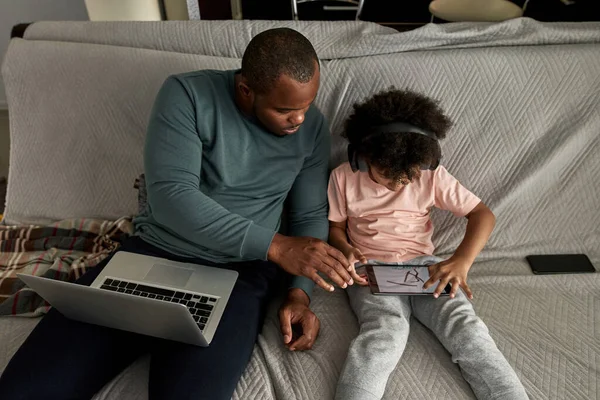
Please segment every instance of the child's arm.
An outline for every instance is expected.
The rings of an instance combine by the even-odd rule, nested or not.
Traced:
[[[349,272],[356,283],[360,285],[367,285],[367,280],[363,277],[359,276],[356,272],[354,265],[356,262],[367,263],[367,259],[360,251],[360,250],[354,247],[349,243],[346,232],[347,221],[345,220],[341,222],[336,222],[330,221],[329,234],[329,243],[343,253],[348,260],[350,265]]]
[[[458,257],[467,260],[472,264],[487,242],[495,226],[495,217],[492,211],[481,201],[466,217],[468,221],[464,239],[454,253],[454,257]]]
[[[495,217],[492,211],[481,201],[466,217],[468,222],[464,238],[452,257],[438,264],[430,266],[430,279],[422,286],[425,290],[439,280],[440,282],[434,293],[434,297],[438,297],[449,282],[452,286],[450,297],[454,298],[459,288],[461,286],[469,298],[473,298],[472,292],[467,284],[467,275],[475,259],[487,242],[495,224]]]

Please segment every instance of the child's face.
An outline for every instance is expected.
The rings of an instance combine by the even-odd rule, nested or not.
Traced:
[[[406,177],[399,178],[401,180],[393,180],[389,178],[385,177],[383,172],[372,164],[369,164],[369,175],[372,180],[377,183],[385,187],[391,191],[398,191],[405,186],[413,182]],[[415,166],[416,173],[416,177],[420,177],[420,168]]]

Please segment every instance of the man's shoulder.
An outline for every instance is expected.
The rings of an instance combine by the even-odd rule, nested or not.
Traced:
[[[235,71],[205,70],[198,70],[189,72],[171,75],[166,81],[176,81],[178,82],[189,91],[200,94],[208,94],[215,90],[227,90],[230,80]]]
[[[170,77],[180,80],[180,81],[191,82],[206,80],[212,80],[227,79],[235,72],[230,70],[196,70],[194,71],[170,75],[172,76]]]
[[[295,137],[298,144],[304,148],[313,150],[317,147],[323,145],[328,148],[330,147],[330,134],[328,124],[325,118],[319,109],[315,106],[311,105],[305,114],[305,118],[300,132]],[[329,157],[329,150],[327,153],[327,157]]]
[[[321,126],[323,124],[327,124],[326,118],[316,105],[312,104],[309,108],[305,115],[305,125],[311,125],[315,127]]]
[[[300,140],[310,144],[312,146],[325,143],[330,143],[331,140],[328,122],[320,110],[315,105],[311,105],[305,115],[305,120],[303,124],[303,132],[299,139]],[[330,144],[326,145],[330,147]]]

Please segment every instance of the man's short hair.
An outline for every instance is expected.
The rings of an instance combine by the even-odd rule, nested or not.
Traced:
[[[308,39],[297,31],[287,28],[278,28],[265,31],[257,35],[251,40],[244,53],[242,60],[242,74],[247,80],[249,87],[259,93],[267,93],[272,89],[280,76],[284,74],[298,82],[307,83],[312,79],[318,66],[318,57],[312,45]]]

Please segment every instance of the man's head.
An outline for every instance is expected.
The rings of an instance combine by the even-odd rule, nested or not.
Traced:
[[[401,131],[378,132],[375,127],[396,122],[409,124],[419,129],[427,131],[439,140],[445,137],[452,124],[436,101],[421,94],[406,90],[391,89],[375,95],[363,103],[355,105],[353,114],[346,120],[345,131],[342,135],[348,139],[356,151],[357,155],[367,162],[371,179],[391,190],[398,190],[420,175],[422,167],[431,165],[441,158],[441,151],[436,139],[414,132]]]
[[[303,35],[291,29],[277,28],[260,33],[252,39],[245,51],[242,61],[241,79],[236,81],[236,97],[242,109],[253,114],[268,130],[279,136],[295,133],[304,120],[304,116],[317,94],[320,79],[318,58],[312,45]]]

